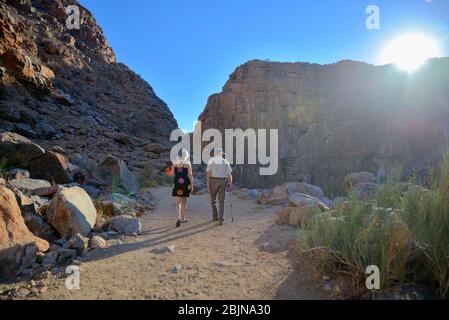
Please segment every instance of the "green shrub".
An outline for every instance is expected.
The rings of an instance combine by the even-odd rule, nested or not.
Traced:
[[[368,265],[377,265],[381,271],[381,285],[383,290],[395,283],[405,283],[423,281],[434,287],[439,297],[445,299],[449,298],[449,152],[446,152],[438,169],[429,171],[429,176],[432,182],[431,189],[419,188],[405,192],[398,187],[400,170],[392,171],[389,179],[381,188],[372,201],[366,202],[351,199],[348,205],[343,205],[330,214],[322,214],[304,223],[299,230],[299,244],[305,262],[313,264],[321,271],[342,273],[349,276],[356,290],[364,287],[363,283],[366,278],[365,270]]]
[[[411,252],[408,250],[407,241],[410,237],[408,230],[399,220],[397,213],[391,209],[376,207],[374,203],[358,202],[353,202],[349,210],[342,207],[337,209],[332,217],[328,215],[321,215],[305,223],[299,233],[299,246],[307,254],[309,261],[313,261],[323,271],[331,271],[349,275],[357,291],[366,277],[365,271],[368,266],[375,265],[382,271],[381,284],[383,288],[388,287],[391,283],[406,281],[405,268]],[[313,255],[318,251],[318,257]]]
[[[420,193],[416,194],[406,194],[403,200],[401,214],[404,221],[408,226],[413,234],[417,243],[425,258],[424,264],[427,268],[426,272],[427,280],[429,283],[434,285],[437,292],[441,298],[449,298],[449,191],[449,152],[444,155],[439,170],[432,170],[431,175],[432,183],[431,192]]]

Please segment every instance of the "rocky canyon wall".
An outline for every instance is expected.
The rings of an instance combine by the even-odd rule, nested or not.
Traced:
[[[210,97],[201,118],[204,128],[217,128],[221,130],[230,128],[279,129],[279,172],[274,176],[260,176],[257,166],[240,166],[236,168],[236,178],[242,185],[257,187],[268,187],[288,181],[302,181],[324,186],[329,190],[338,189],[345,175],[350,172],[365,170],[378,174],[382,179],[391,167],[401,166],[408,170],[425,166],[426,162],[440,157],[443,148],[448,140],[449,120],[449,58],[432,59],[420,70],[412,74],[400,72],[393,66],[375,66],[359,62],[345,61],[329,65],[301,63],[281,63],[256,60],[246,63],[235,70],[221,92]]]
[[[140,148],[147,143],[167,144],[171,131],[177,127],[177,123],[166,104],[156,95],[151,86],[122,63],[117,63],[114,51],[109,45],[101,29],[90,12],[74,0],[0,0],[0,131],[12,131],[32,139],[45,147],[59,146],[66,149],[69,154],[74,152],[83,153],[93,159],[100,159],[109,153],[127,161],[133,167],[143,165],[138,163],[152,158]],[[80,9],[80,29],[69,30],[66,26],[67,13],[66,8],[70,5],[77,5]]]

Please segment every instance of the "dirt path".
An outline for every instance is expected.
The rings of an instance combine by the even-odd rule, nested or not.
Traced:
[[[142,218],[143,234],[135,239],[127,239],[123,243],[108,248],[90,252],[82,261],[81,269],[81,290],[66,290],[64,280],[53,280],[48,291],[38,299],[317,299],[324,298],[321,285],[292,266],[288,248],[290,243],[295,237],[295,229],[274,225],[276,208],[268,208],[258,205],[253,201],[242,200],[233,195],[235,222],[228,221],[221,227],[211,221],[208,194],[191,197],[189,213],[190,222],[178,229],[174,228],[174,201],[168,188],[157,188],[152,191],[157,201],[157,209]],[[157,247],[175,245],[175,253],[160,254],[152,252]],[[170,270],[177,264],[182,265],[182,271],[173,274]]]

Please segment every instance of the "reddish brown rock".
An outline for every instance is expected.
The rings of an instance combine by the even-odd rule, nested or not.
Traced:
[[[26,168],[30,171],[31,176],[34,178],[47,180],[59,184],[63,184],[67,183],[71,181],[70,173],[67,159],[64,155],[51,151],[47,151],[44,155],[30,162]]]
[[[21,50],[17,49],[11,48],[1,55],[0,58],[3,62],[3,65],[6,67],[7,71],[19,79],[24,80],[30,81],[34,81],[35,76],[35,72],[30,58],[24,54]]]
[[[311,218],[317,214],[321,212],[317,207],[313,206],[304,206],[300,207],[288,207],[280,209],[277,214],[276,223],[283,225],[288,225],[293,227],[297,227]]]
[[[48,250],[49,246],[48,242],[42,239],[36,237],[28,230],[13,192],[8,189],[4,186],[0,185],[0,279],[12,279],[25,269],[31,267],[35,260],[35,256],[38,251],[44,252]]]

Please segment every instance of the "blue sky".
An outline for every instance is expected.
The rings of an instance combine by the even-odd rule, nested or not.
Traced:
[[[231,73],[241,64],[252,59],[268,59],[274,61],[331,63],[344,59],[351,59],[375,63],[381,49],[387,41],[399,34],[411,31],[425,32],[440,40],[443,56],[449,56],[449,0],[271,0],[158,0],[80,0],[82,4],[92,12],[104,31],[120,62],[124,63],[149,82],[159,96],[169,105],[181,128],[190,129],[206,105],[208,96],[220,91]],[[373,31],[365,28],[366,15],[365,10],[368,5],[376,5],[380,8],[381,29]]]

